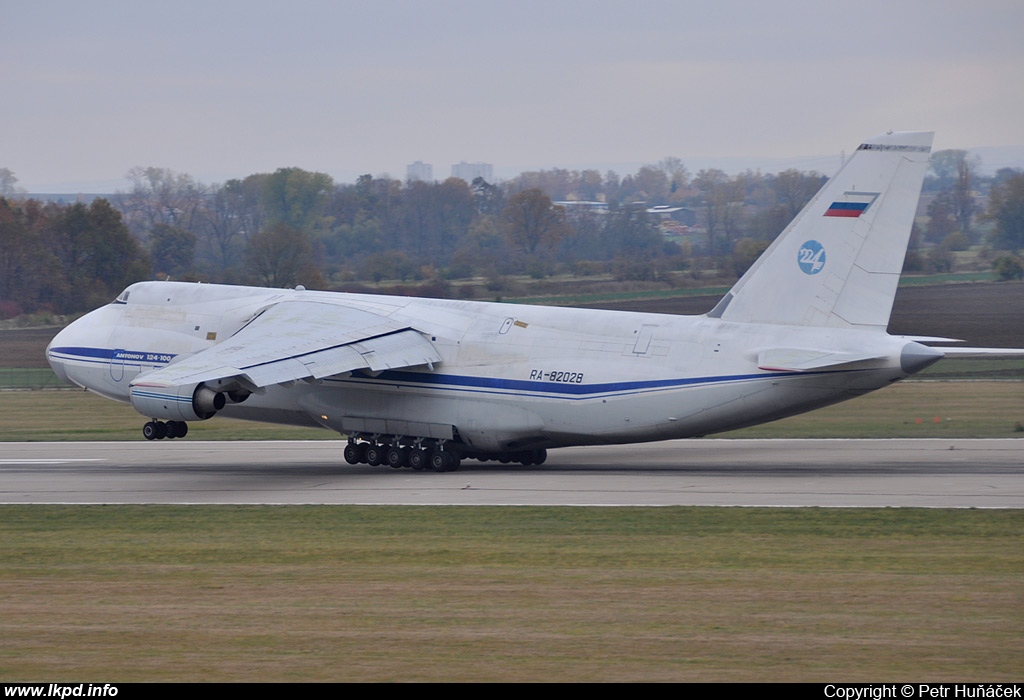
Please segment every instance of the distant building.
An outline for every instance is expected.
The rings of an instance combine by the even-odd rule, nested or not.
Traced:
[[[609,210],[608,203],[600,201],[570,200],[558,201],[553,202],[554,205],[563,207],[568,212],[597,212],[603,214],[607,214]]]
[[[11,199],[32,199],[46,203],[52,203],[64,205],[75,203],[91,204],[96,199],[101,198],[105,198],[112,202],[116,199],[117,194],[102,194],[80,193],[76,194],[60,193],[55,194],[47,193],[26,193],[22,193],[13,195],[7,195]]]
[[[433,165],[417,161],[407,166],[407,181],[420,181],[433,182]]]
[[[609,206],[606,202],[598,201],[575,200],[553,201],[554,206],[562,207],[565,211],[568,221],[577,224],[585,220],[594,220],[603,221],[605,216],[609,213]]]
[[[681,244],[685,242],[693,246],[699,244],[695,239],[696,211],[687,207],[663,205],[658,205],[646,208],[646,212],[653,217],[655,225],[660,231],[666,240]]]
[[[452,165],[451,172],[452,177],[460,178],[470,184],[478,177],[489,183],[493,183],[493,165],[481,162],[475,163],[468,163],[463,161],[458,164]]]
[[[674,221],[679,224],[690,227],[696,225],[696,211],[690,208],[680,206],[659,205],[646,208],[646,212],[655,217],[657,222],[667,222]]]

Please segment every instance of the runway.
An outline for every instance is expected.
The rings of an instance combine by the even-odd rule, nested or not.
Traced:
[[[399,505],[758,506],[1024,508],[1024,440],[723,440],[703,439],[626,446],[553,449],[546,464],[535,468],[466,461],[458,472],[440,473],[346,465],[341,457],[344,441],[221,442],[180,441],[97,443],[0,443],[0,503],[137,504],[380,504]]]

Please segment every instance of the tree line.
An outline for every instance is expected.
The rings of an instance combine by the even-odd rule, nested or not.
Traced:
[[[36,200],[16,200],[0,197],[0,319],[36,312],[68,313],[84,310],[110,301],[118,290],[131,283],[151,276],[151,266],[143,246],[128,229],[120,212],[106,199],[97,199],[89,205],[75,204],[69,206],[42,203]]]
[[[133,281],[155,277],[285,287],[301,284],[313,288],[344,289],[361,282],[432,280],[427,293],[444,294],[446,281],[481,276],[495,289],[505,275],[607,274],[619,279],[652,280],[678,274],[738,276],[761,253],[824,183],[825,175],[788,170],[774,175],[751,171],[732,176],[710,168],[691,175],[679,158],[667,158],[630,175],[557,169],[521,173],[512,180],[496,183],[451,178],[440,182],[407,181],[363,175],[353,183],[337,183],[327,174],[286,167],[211,186],[165,168],[134,168],[128,173],[129,189],[89,203],[54,204],[23,197],[10,170],[0,169],[0,317],[43,311],[71,313],[104,303]],[[935,153],[923,193],[928,212],[923,229],[915,229],[908,268],[941,271],[953,251],[982,244],[1004,252],[998,273],[1011,278],[1021,258],[1012,252],[1024,248],[1024,171],[1005,168],[989,179],[977,175],[978,165],[961,150]]]

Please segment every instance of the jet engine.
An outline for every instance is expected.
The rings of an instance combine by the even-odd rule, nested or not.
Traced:
[[[178,421],[205,420],[212,417],[229,403],[239,403],[248,398],[250,392],[234,385],[222,386],[211,386],[206,383],[172,386],[161,386],[141,384],[132,385],[130,391],[130,402],[137,412],[155,419]]]

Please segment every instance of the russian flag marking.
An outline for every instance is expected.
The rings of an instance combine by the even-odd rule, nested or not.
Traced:
[[[863,203],[839,202],[834,202],[825,213],[824,215],[830,217],[835,217],[858,218],[867,208],[869,204]]]
[[[861,216],[870,206],[878,196],[878,193],[858,192],[844,192],[842,199],[833,202],[823,215],[827,217],[856,218]]]

